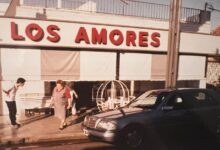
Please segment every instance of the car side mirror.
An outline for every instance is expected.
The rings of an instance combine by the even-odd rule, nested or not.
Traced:
[[[174,107],[172,106],[164,106],[163,105],[162,110],[166,111],[173,110]]]

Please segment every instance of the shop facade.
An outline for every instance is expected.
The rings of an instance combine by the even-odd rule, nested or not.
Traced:
[[[165,84],[166,63],[167,59],[168,29],[168,22],[159,20],[101,14],[74,12],[63,10],[58,11],[53,9],[46,9],[46,18],[36,18],[37,14],[44,14],[43,9],[37,8],[23,7],[21,6],[16,8],[17,14],[12,17],[0,17],[0,55],[1,89],[6,89],[12,85],[18,77],[24,77],[27,81],[26,85],[19,91],[18,96],[19,103],[18,104],[19,112],[21,112],[26,108],[43,107],[47,106],[50,98],[51,92],[56,80],[59,79],[74,83],[74,87],[79,94],[80,100],[80,107],[90,105],[95,97],[94,94],[98,85],[104,81],[113,80],[121,80],[128,86],[132,95],[136,95],[147,90],[160,88],[164,88]],[[183,24],[180,40],[180,48],[178,70],[178,87],[195,87],[206,88],[207,78],[207,66],[208,58],[218,55],[219,43],[220,41],[218,37],[210,35],[210,22],[205,22],[202,24]],[[0,114],[7,114],[7,109],[4,102],[4,94],[2,93]],[[192,33],[190,30],[196,27],[197,32]]]

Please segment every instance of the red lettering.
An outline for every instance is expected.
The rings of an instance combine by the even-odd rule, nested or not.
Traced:
[[[139,32],[139,46],[144,47],[148,47],[148,42],[147,44],[148,40],[148,32]]]
[[[82,40],[86,42],[84,43],[90,44],[90,42],[88,36],[88,35],[85,28],[84,27],[80,27],[80,28],[77,34],[75,41],[76,43],[80,43]]]
[[[131,43],[133,46],[136,46],[135,39],[136,41],[136,33],[133,31],[127,31],[126,36],[126,45],[129,46],[130,46]]]
[[[26,39],[22,36],[18,34],[18,26],[15,22],[11,22],[11,38],[14,40],[20,40],[21,41]]]
[[[152,32],[151,39],[154,41],[149,44],[154,47],[159,47],[160,45],[160,38],[159,40],[160,36],[160,33],[156,32],[154,32],[153,34]]]
[[[121,45],[124,39],[123,36],[122,32],[119,30],[112,30],[110,33],[109,37],[112,44],[113,44],[117,46]],[[115,40],[115,36],[118,36],[117,40],[116,38]]]
[[[107,43],[107,30],[105,29],[101,29],[100,33],[99,34],[96,28],[92,28],[92,43],[94,44],[98,44],[96,43],[101,44],[102,44],[106,45]]]
[[[50,41],[55,43],[60,41],[60,35],[56,32],[54,31],[58,31],[61,29],[57,26],[55,25],[49,25],[47,28],[48,33],[52,36],[49,36],[46,38]]]
[[[38,24],[33,23],[31,24],[30,24],[27,26],[25,32],[26,30],[26,34],[30,40],[31,39],[33,41],[41,41],[43,39],[44,35],[44,31],[43,30]],[[34,36],[33,31],[37,31],[36,32]]]

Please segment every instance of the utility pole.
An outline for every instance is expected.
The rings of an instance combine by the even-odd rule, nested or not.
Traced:
[[[166,82],[165,87],[168,88],[176,88],[176,85],[178,73],[179,52],[180,34],[180,24],[181,10],[181,6],[182,0],[171,0],[170,8],[169,25],[168,44],[167,59],[166,78]]]

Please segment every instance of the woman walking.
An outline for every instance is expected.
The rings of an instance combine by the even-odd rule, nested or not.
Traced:
[[[57,86],[53,89],[52,100],[52,104],[54,104],[55,116],[56,117],[60,119],[60,124],[59,128],[60,130],[64,129],[67,125],[66,120],[66,109],[69,109],[71,106],[71,97],[69,88],[67,88],[65,82],[61,80],[57,80],[56,85]]]

